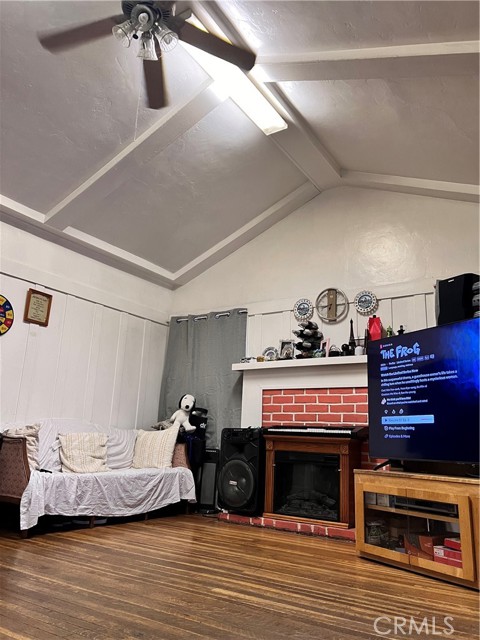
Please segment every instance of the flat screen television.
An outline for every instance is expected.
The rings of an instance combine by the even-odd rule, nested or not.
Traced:
[[[381,459],[428,461],[479,464],[479,342],[480,318],[475,318],[373,341],[368,346],[368,377],[369,445],[370,456]]]

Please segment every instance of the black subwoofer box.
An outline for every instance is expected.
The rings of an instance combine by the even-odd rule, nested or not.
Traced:
[[[197,494],[199,494],[198,508],[200,513],[211,513],[218,512],[217,503],[217,473],[219,458],[219,450],[206,448],[204,452],[203,457],[203,463],[201,469],[200,479],[197,483]]]
[[[265,480],[265,442],[260,428],[226,428],[222,430],[218,482],[218,506],[232,513],[251,515],[257,515],[263,513]]]
[[[441,325],[467,319],[472,318],[475,310],[473,304],[473,299],[474,293],[472,289],[474,283],[479,281],[479,275],[471,273],[466,273],[437,282],[436,298],[437,316],[437,324]]]

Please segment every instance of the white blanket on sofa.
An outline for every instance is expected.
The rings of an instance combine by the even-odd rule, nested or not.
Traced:
[[[156,469],[128,469],[114,470],[99,474],[88,473],[80,474],[56,472],[50,473],[32,471],[29,483],[21,498],[20,511],[20,527],[23,531],[36,525],[40,516],[46,515],[115,517],[145,513],[184,500],[195,501],[195,487],[192,472],[188,469],[181,467]]]

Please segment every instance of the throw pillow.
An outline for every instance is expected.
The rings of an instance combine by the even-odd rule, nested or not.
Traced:
[[[60,458],[63,472],[72,473],[93,473],[110,471],[106,464],[108,435],[105,433],[69,433],[58,436],[60,443]]]
[[[27,457],[30,469],[33,470],[38,469],[38,433],[40,428],[40,424],[35,424],[29,425],[7,429],[1,433],[5,436],[16,438],[26,438],[26,447]]]
[[[131,468],[133,461],[137,431],[133,429],[121,429],[113,428],[108,432],[107,453],[107,463],[109,468],[113,470]]]
[[[173,454],[178,433],[178,427],[172,427],[162,431],[147,432],[149,431],[138,431],[136,441],[132,468],[167,468],[172,467],[172,462]]]

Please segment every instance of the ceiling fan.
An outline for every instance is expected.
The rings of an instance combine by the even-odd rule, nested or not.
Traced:
[[[255,64],[255,56],[252,52],[232,44],[187,22],[193,13],[189,9],[175,16],[175,2],[166,0],[157,1],[149,0],[131,1],[127,0],[120,3],[123,14],[99,20],[68,29],[40,35],[39,39],[42,46],[53,53],[59,52],[108,35],[112,33],[125,47],[129,47],[133,40],[138,40],[140,44],[138,55],[143,61],[148,106],[154,110],[166,105],[161,54],[174,48],[180,39],[187,43],[246,70],[250,70]]]

